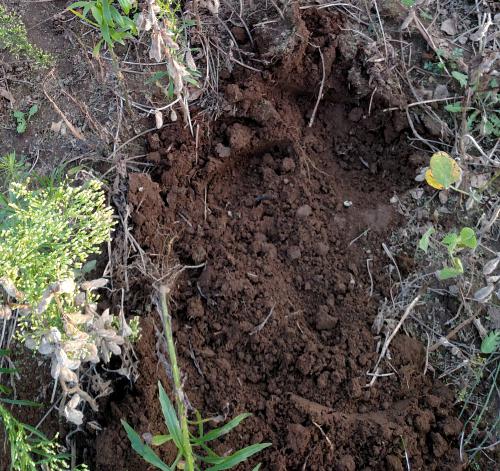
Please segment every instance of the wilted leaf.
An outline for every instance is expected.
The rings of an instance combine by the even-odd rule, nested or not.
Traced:
[[[483,340],[481,344],[481,352],[485,354],[490,354],[495,352],[500,345],[500,329],[489,333]]]
[[[477,301],[483,303],[487,301],[490,297],[493,292],[494,288],[494,284],[490,284],[480,289],[475,292],[473,298]]]
[[[431,186],[438,189],[448,189],[452,184],[457,182],[460,180],[462,171],[455,160],[450,157],[446,152],[437,152],[431,157],[430,164],[430,168],[426,173],[426,181]]]
[[[163,124],[163,115],[161,111],[159,110],[155,110],[154,115],[155,115],[155,119],[156,129],[158,129],[162,128]]]
[[[12,314],[12,312],[9,306],[0,304],[0,320],[4,320],[7,321],[11,318]]]
[[[457,31],[456,25],[454,19],[451,18],[445,19],[441,25],[441,30],[447,34],[451,36],[456,35]]]
[[[95,280],[87,281],[80,284],[81,288],[85,291],[89,291],[102,288],[106,286],[108,282],[108,280],[104,278],[100,278]]]
[[[427,230],[421,238],[419,242],[418,247],[426,253],[428,249],[431,235],[435,232],[435,230],[431,225],[431,227],[427,229]]]
[[[20,300],[24,298],[23,294],[18,290],[17,289],[14,284],[11,280],[5,277],[1,277],[3,278],[0,278],[0,284],[8,296],[15,299]]]
[[[500,257],[498,257],[488,261],[483,267],[483,274],[485,275],[489,275],[495,271],[498,266],[500,262]]]

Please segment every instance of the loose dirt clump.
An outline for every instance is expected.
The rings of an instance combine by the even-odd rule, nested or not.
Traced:
[[[274,446],[260,456],[265,470],[404,470],[408,458],[412,470],[462,470],[456,439],[460,424],[453,416],[453,394],[440,383],[423,374],[426,350],[419,342],[401,334],[391,344],[393,375],[380,378],[368,389],[369,372],[377,360],[377,341],[370,329],[380,301],[390,297],[388,260],[380,245],[401,220],[390,200],[395,192],[405,188],[414,172],[408,147],[406,118],[399,111],[383,112],[395,99],[372,93],[363,50],[347,50],[346,42],[353,39],[341,31],[342,21],[330,12],[294,9],[289,29],[280,34],[287,46],[270,51],[273,39],[262,34],[255,39],[261,57],[273,57],[273,62],[262,74],[238,67],[224,81],[223,113],[216,122],[201,124],[197,140],[182,123],[174,123],[149,136],[149,160],[156,165],[150,174],[130,174],[129,197],[134,237],[145,252],[158,259],[167,254],[172,237],[174,254],[182,264],[205,266],[183,271],[173,293],[177,346],[186,376],[185,390],[190,402],[206,416],[232,416],[246,410],[255,415],[217,447],[222,452],[260,441],[271,441]],[[126,417],[141,432],[159,433],[165,429],[156,399],[158,370],[153,313],[146,320],[138,347],[143,373],[134,394],[115,398],[106,411],[107,433],[100,435],[94,470],[145,470],[145,465],[134,457],[117,419]],[[132,290],[143,292],[149,281],[140,277],[130,281]],[[324,94],[311,121],[321,80]]]

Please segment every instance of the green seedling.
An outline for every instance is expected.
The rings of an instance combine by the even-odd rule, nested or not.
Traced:
[[[17,124],[16,130],[18,134],[22,134],[26,131],[28,123],[31,119],[38,111],[38,106],[35,104],[30,107],[27,113],[17,110],[13,112],[13,116],[16,120]]]
[[[462,275],[464,272],[462,261],[457,255],[458,252],[467,248],[473,250],[477,247],[478,244],[476,236],[473,229],[464,226],[458,234],[454,232],[448,234],[441,240],[440,244],[446,248],[451,262],[451,266],[445,266],[437,272],[437,275],[440,280],[444,280],[456,277]],[[431,236],[435,231],[434,227],[430,227],[421,238],[418,245],[419,249],[427,253],[431,240]]]
[[[484,354],[491,354],[495,352],[500,346],[500,330],[496,330],[491,332],[482,340],[481,347],[481,352]]]
[[[189,471],[198,471],[204,469],[208,471],[214,471],[225,470],[233,468],[271,445],[270,443],[262,443],[251,445],[227,455],[219,455],[210,448],[209,443],[227,434],[251,415],[246,413],[239,415],[221,427],[205,431],[203,425],[211,420],[202,418],[197,411],[195,421],[188,420],[180,371],[177,359],[171,321],[166,298],[166,289],[162,288],[160,294],[160,306],[165,333],[168,354],[170,361],[174,386],[175,407],[160,383],[158,384],[159,390],[159,399],[168,433],[164,435],[157,435],[152,438],[151,445],[160,446],[171,441],[177,449],[177,455],[173,463],[169,464],[164,463],[150,446],[143,441],[139,435],[126,421],[121,421],[133,448],[146,462],[163,471],[172,471],[178,469]],[[257,471],[261,465],[257,465],[253,470]]]
[[[134,11],[136,3],[131,0],[118,0],[119,7],[113,0],[90,0],[73,2],[68,8],[69,10],[84,21],[98,29],[101,35],[101,38],[93,49],[94,56],[99,56],[103,44],[107,45],[109,50],[113,51],[116,44],[125,44],[125,40],[130,39],[137,35],[137,27],[130,15]]]
[[[26,28],[19,15],[7,11],[5,7],[0,4],[0,49],[6,50],[16,58],[21,58],[26,59],[36,66],[44,67],[50,65],[53,60],[52,56],[41,49],[31,44],[28,39],[27,35]]]
[[[473,101],[472,105],[465,109],[460,101],[445,105],[445,110],[453,114],[461,114],[464,110],[466,114],[466,123],[468,132],[478,131],[480,135],[496,138],[500,138],[500,117],[498,90],[498,80],[494,78],[489,81],[486,91],[477,90],[477,85],[473,84],[470,87],[473,92]],[[452,75],[459,83],[464,90],[469,86],[469,77],[465,74],[453,70]]]

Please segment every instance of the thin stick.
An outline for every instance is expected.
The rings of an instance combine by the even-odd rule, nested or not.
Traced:
[[[316,103],[314,108],[309,122],[308,127],[312,127],[312,126],[314,122],[318,107],[320,102],[322,98],[325,81],[325,75],[326,77],[324,58],[323,54],[320,47],[316,46],[318,49],[320,55],[322,67],[322,78],[318,95]]]
[[[369,296],[372,297],[373,293],[374,284],[373,282],[373,278],[370,269],[370,262],[373,260],[369,258],[369,259],[366,260],[367,270],[369,275],[370,283],[370,289]]]
[[[250,333],[250,335],[253,335],[261,331],[267,323],[274,311],[275,305],[273,305],[269,313],[263,321],[253,329]]]
[[[441,346],[446,344],[450,339],[454,338],[457,333],[463,328],[472,322],[481,312],[476,312],[468,318],[459,324],[454,328],[444,337],[443,337],[435,343],[429,348],[429,352],[432,352],[436,350]]]
[[[382,348],[382,350],[375,366],[373,370],[375,374],[376,373],[379,365],[382,360],[386,354],[390,344],[395,336],[398,332],[405,321],[419,300],[421,295],[419,293],[408,306],[405,311],[403,315],[393,331],[386,339]]]
[[[327,442],[330,447],[330,448],[333,452],[334,449],[333,445],[330,439],[327,434],[323,431],[322,427],[317,423],[313,421],[314,426],[316,426]]]
[[[362,232],[362,233],[352,240],[350,242],[347,247],[349,247],[362,237],[366,235],[370,230],[372,228],[367,228],[366,230]]]
[[[43,89],[43,91],[46,97],[53,106],[56,111],[61,117],[72,134],[78,139],[84,141],[85,139],[82,133],[76,129],[66,116],[61,110],[55,102],[48,94],[46,90],[44,84]]]

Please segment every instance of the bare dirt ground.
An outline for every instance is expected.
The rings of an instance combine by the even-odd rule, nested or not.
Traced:
[[[231,417],[246,410],[254,416],[217,445],[219,452],[266,440],[274,444],[258,458],[264,470],[404,470],[409,458],[412,470],[461,470],[467,465],[460,457],[458,438],[462,425],[454,409],[454,393],[432,375],[424,375],[425,347],[412,337],[399,333],[391,344],[391,375],[379,378],[370,388],[367,373],[376,365],[378,336],[370,330],[381,301],[392,298],[389,260],[381,245],[404,221],[391,197],[411,187],[419,157],[408,144],[409,126],[405,114],[396,109],[402,101],[401,90],[392,90],[390,78],[371,62],[338,13],[293,7],[287,11],[283,22],[257,29],[251,40],[242,28],[231,29],[239,47],[263,61],[262,72],[236,67],[221,74],[217,119],[208,119],[200,107],[193,107],[194,136],[181,119],[146,135],[144,157],[140,146],[129,155],[149,172],[122,173],[110,186],[114,202],[130,210],[129,230],[148,258],[156,263],[158,279],[172,262],[198,267],[185,270],[172,288],[172,304],[181,369],[185,372],[185,389],[188,399],[203,415]],[[82,143],[68,132],[41,139],[39,132],[62,118],[47,102],[44,117],[21,141],[11,129],[2,129],[3,146],[43,158],[57,152],[97,162],[117,148],[116,134],[134,135],[143,119],[118,129],[119,105],[110,91],[109,66],[87,64],[78,55],[79,47],[56,15],[67,3],[58,1],[37,6],[37,16],[24,13],[34,39],[62,58],[50,87],[64,85],[77,102],[92,102],[103,114],[86,113],[61,91],[61,107],[79,129],[88,130],[89,138]],[[129,259],[130,278],[120,268],[115,274],[115,288],[128,287],[127,309],[142,316],[142,335],[136,347],[140,363],[138,382],[116,381],[114,394],[100,401],[100,411],[95,418],[103,430],[84,430],[76,435],[77,456],[97,471],[150,469],[133,452],[119,421],[126,418],[140,433],[161,433],[165,429],[157,397],[157,379],[167,379],[157,355],[158,315],[151,310],[152,279],[138,254]],[[412,267],[412,255],[400,254],[398,260],[403,276]],[[126,204],[112,192],[119,186],[128,192]],[[43,425],[51,431],[59,429],[54,416]],[[116,252],[127,258],[127,250],[120,246]],[[173,450],[165,448],[163,457],[172,457]],[[100,162],[104,170],[117,162]],[[79,68],[83,69],[79,81],[74,80]],[[319,83],[324,96],[318,102]],[[118,230],[115,241],[125,240]]]

